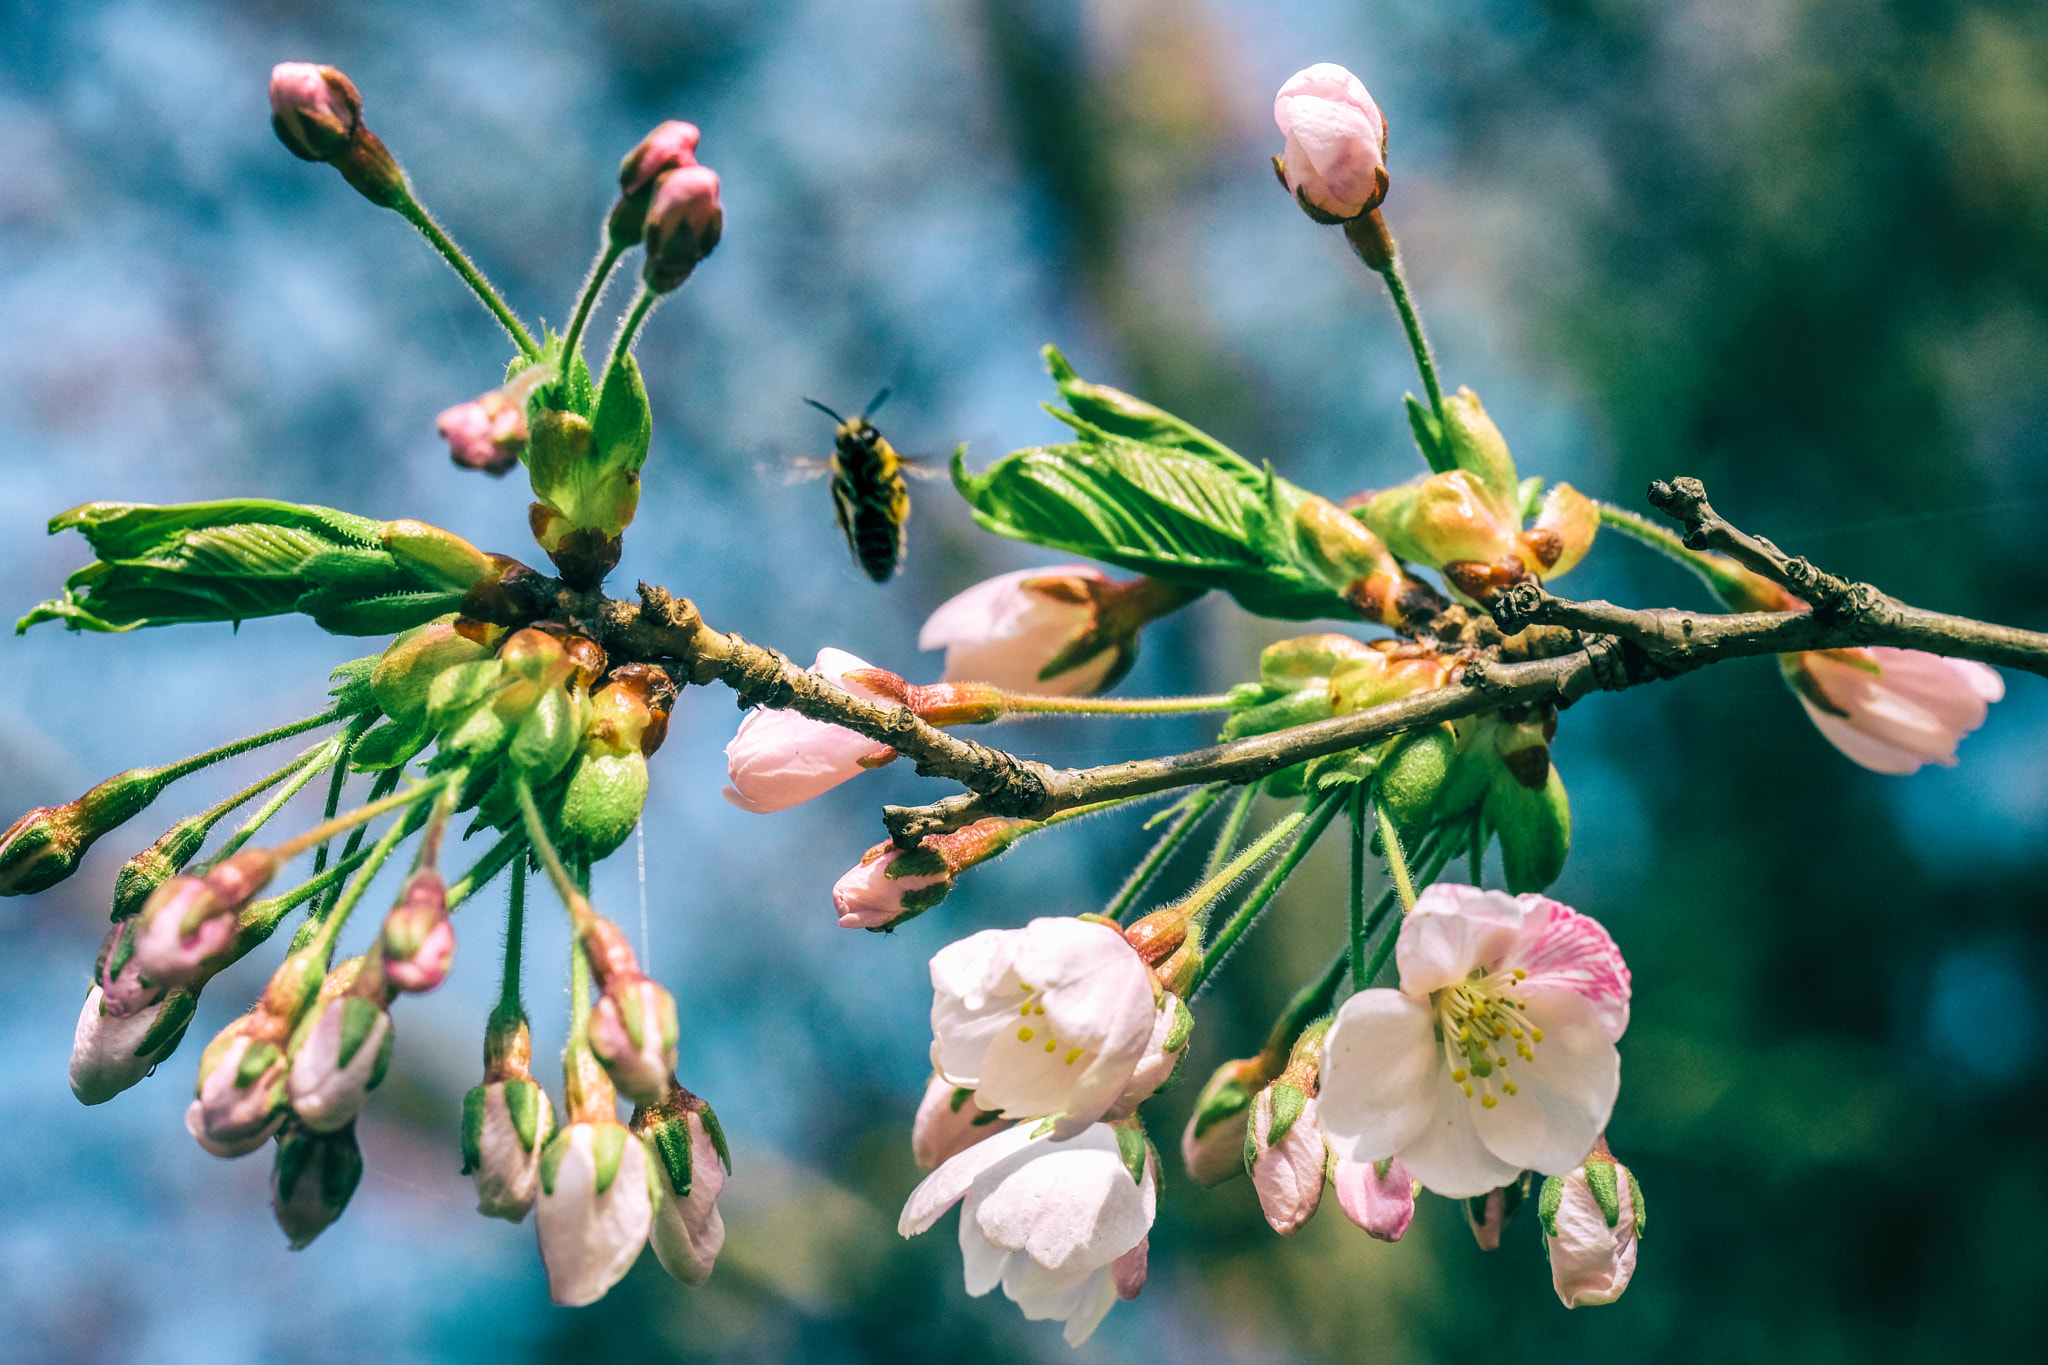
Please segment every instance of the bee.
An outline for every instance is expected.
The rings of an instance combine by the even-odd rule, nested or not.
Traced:
[[[813,398],[803,400],[836,422],[834,454],[827,460],[798,461],[791,482],[830,473],[836,521],[856,562],[875,583],[887,582],[903,560],[910,499],[905,477],[928,478],[935,472],[899,455],[869,419],[888,399],[890,390],[884,387],[868,404],[865,412],[847,419]]]

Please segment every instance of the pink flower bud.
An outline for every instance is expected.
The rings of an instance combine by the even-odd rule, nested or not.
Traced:
[[[284,1104],[285,1057],[275,1042],[248,1036],[248,1031],[264,1022],[256,1012],[230,1024],[202,1053],[198,1094],[187,1111],[186,1128],[209,1153],[228,1159],[257,1150],[275,1132],[287,1116]]]
[[[1134,1247],[1111,1263],[1111,1276],[1119,1300],[1128,1301],[1136,1299],[1142,1291],[1147,1280],[1149,1235]]]
[[[1119,645],[1114,641],[1050,678],[1042,677],[1042,671],[1096,624],[1097,609],[1085,587],[1089,583],[1109,583],[1108,575],[1088,565],[1074,564],[1005,573],[972,586],[940,606],[925,623],[918,638],[920,650],[946,649],[945,680],[986,682],[1008,691],[1049,695],[1090,695],[1101,688],[1121,661]]]
[[[272,1205],[275,1218],[295,1251],[303,1248],[340,1217],[360,1182],[363,1164],[352,1123],[332,1133],[317,1133],[295,1126],[280,1135],[272,1175]]]
[[[1607,1155],[1604,1141],[1593,1156],[1567,1175],[1546,1180],[1539,1199],[1538,1214],[1552,1267],[1554,1288],[1566,1308],[1613,1303],[1625,1290],[1636,1266],[1639,1238],[1645,1223],[1639,1186],[1630,1172]]]
[[[415,993],[433,990],[447,977],[455,948],[455,934],[447,911],[445,882],[433,869],[424,869],[414,875],[401,900],[387,915],[383,930],[383,971],[388,982],[401,992]]]
[[[1396,1243],[1406,1231],[1413,1218],[1415,1185],[1398,1159],[1389,1158],[1379,1163],[1336,1160],[1332,1172],[1332,1182],[1340,1208],[1350,1221],[1376,1239]]]
[[[643,976],[611,982],[594,1006],[589,1021],[589,1046],[622,1094],[640,1105],[656,1105],[668,1094],[670,1078],[676,1067],[679,1030],[674,996],[656,982]]]
[[[1254,1102],[1245,1152],[1251,1175],[1265,1217],[1276,1232],[1289,1236],[1306,1224],[1319,1208],[1327,1163],[1324,1139],[1315,1114],[1316,1102],[1282,1079],[1259,1094]]]
[[[1012,1122],[975,1105],[970,1087],[957,1087],[936,1073],[930,1079],[913,1123],[912,1150],[914,1159],[922,1169],[933,1170],[957,1154],[1010,1127]]]
[[[622,159],[619,180],[622,194],[629,196],[638,194],[652,186],[658,177],[670,171],[696,165],[695,152],[701,137],[700,131],[694,124],[671,119],[657,126]]]
[[[647,254],[643,274],[649,288],[659,294],[679,287],[702,259],[709,255],[721,238],[723,221],[719,176],[706,166],[692,165],[668,172],[659,179],[647,210],[643,236]]]
[[[333,1132],[352,1122],[386,1074],[395,1040],[389,1013],[375,1002],[354,993],[343,993],[318,1002],[313,1024],[300,1043],[287,1080],[290,1103],[300,1122],[316,1132]]]
[[[96,977],[102,991],[102,1008],[105,1014],[115,1019],[126,1019],[161,1002],[166,994],[163,984],[145,979],[136,960],[135,946],[144,921],[137,915],[114,925],[103,945]]]
[[[138,1082],[175,1050],[182,1039],[196,1000],[195,992],[187,991],[162,998],[125,1016],[115,1016],[102,1008],[103,990],[97,983],[90,990],[76,1026],[69,1075],[74,1094],[83,1105],[102,1104]]]
[[[281,142],[299,159],[318,162],[327,161],[347,147],[360,124],[361,104],[360,94],[349,78],[331,66],[302,63],[283,63],[273,67],[268,92],[273,113],[273,127]]]
[[[501,393],[494,391],[476,399],[445,409],[436,420],[437,431],[448,443],[453,463],[500,477],[516,465],[528,442],[528,428],[523,408],[505,402]]]
[[[552,1301],[561,1306],[583,1306],[600,1300],[631,1267],[648,1239],[661,1186],[645,1145],[615,1121],[583,1121],[562,1129],[544,1148],[540,1164],[541,1190],[536,1204],[539,1240]]]
[[[140,913],[131,968],[152,986],[167,987],[192,981],[223,961],[235,938],[237,923],[235,908],[223,906],[214,891],[199,877],[177,876],[154,891]]]
[[[1388,124],[1362,83],[1344,67],[1321,62],[1292,76],[1275,97],[1274,118],[1287,143],[1276,165],[1287,188],[1307,210],[1328,220],[1352,220],[1377,207],[1387,192],[1389,180],[1385,164]]]
[[[835,883],[832,894],[842,928],[882,929],[904,919],[912,918],[942,901],[952,885],[952,872],[939,855],[925,849],[909,855],[887,842],[872,847],[857,865]]]
[[[1855,762],[1876,772],[1906,776],[1927,763],[1955,766],[1959,741],[1983,723],[1990,704],[2004,697],[2001,675],[1985,664],[1918,651],[1881,647],[1810,652],[1781,656],[1781,668],[1820,733]]]
[[[811,719],[791,710],[760,708],[749,714],[726,749],[730,785],[723,790],[727,801],[753,813],[769,813],[805,802],[868,769],[893,760],[894,751],[850,730]],[[821,649],[810,671],[866,700],[886,702],[887,698],[862,685],[845,680],[844,674],[869,668],[865,662],[839,649]]]
[[[653,1174],[663,1193],[656,1206],[649,1240],[661,1265],[676,1280],[692,1286],[707,1282],[725,1238],[725,1227],[716,1203],[731,1165],[718,1120],[708,1104],[678,1087],[673,1100],[635,1115],[633,1130],[648,1144]]]

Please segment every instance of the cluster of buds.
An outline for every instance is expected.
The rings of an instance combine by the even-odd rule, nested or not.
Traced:
[[[693,124],[670,120],[653,129],[621,162],[619,177],[621,195],[610,214],[606,230],[613,249],[622,251],[644,242],[647,249],[644,277],[650,290],[663,294],[677,288],[715,247],[721,235],[723,223],[719,176],[695,160],[701,132]]]
[[[1469,388],[1445,397],[1441,422],[1420,406],[1410,409],[1418,441],[1435,472],[1403,485],[1347,500],[1347,505],[1399,558],[1439,570],[1450,587],[1466,599],[1483,604],[1498,590],[1517,582],[1556,579],[1575,567],[1589,550],[1599,525],[1598,507],[1566,482],[1541,492],[1541,480],[1518,482],[1514,463],[1503,436]]]

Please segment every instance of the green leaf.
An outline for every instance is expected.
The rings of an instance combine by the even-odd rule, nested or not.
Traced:
[[[464,595],[460,593],[425,591],[406,591],[356,597],[337,589],[319,589],[298,599],[293,606],[329,633],[346,636],[383,636],[418,626],[459,607]]]
[[[1223,467],[1237,467],[1254,482],[1262,477],[1259,469],[1202,431],[1155,406],[1122,391],[1082,380],[1057,348],[1049,344],[1041,352],[1061,394],[1073,410],[1070,414],[1047,406],[1052,415],[1086,433],[1091,428],[1102,433],[1203,455]]]
[[[1433,472],[1444,472],[1454,467],[1452,459],[1444,444],[1441,424],[1429,407],[1411,393],[1404,394],[1405,404],[1412,431],[1418,447]]]
[[[51,519],[49,532],[78,529],[99,558],[113,563],[172,553],[172,547],[189,536],[231,527],[265,527],[307,533],[327,546],[353,545],[372,549],[380,546],[383,523],[333,509],[261,499],[230,499],[159,506],[139,503],[97,502],[77,506]]]

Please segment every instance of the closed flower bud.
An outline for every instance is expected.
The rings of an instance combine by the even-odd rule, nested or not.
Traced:
[[[1012,1125],[999,1113],[982,1110],[974,1101],[972,1088],[955,1086],[934,1072],[919,1106],[912,1128],[912,1154],[919,1167],[930,1171],[960,1152]]]
[[[97,976],[102,992],[101,1008],[112,1018],[127,1018],[164,1000],[166,986],[144,978],[136,960],[135,947],[144,921],[138,916],[115,924],[102,947]]]
[[[382,968],[388,982],[400,992],[415,993],[433,990],[446,978],[455,949],[455,934],[447,911],[445,882],[431,867],[413,874],[398,905],[388,913],[382,931]]]
[[[1996,671],[1985,664],[1918,651],[1879,646],[1781,655],[1781,670],[1814,724],[1831,744],[1859,765],[1881,774],[1908,775],[1928,763],[1954,767],[1960,741],[1984,722],[1990,704],[2004,697],[2004,683]]]
[[[294,1125],[279,1137],[272,1175],[272,1208],[277,1221],[294,1250],[302,1249],[341,1216],[359,1183],[364,1166],[352,1123],[331,1133],[319,1133]]]
[[[541,1160],[537,1223],[540,1247],[553,1303],[564,1306],[583,1306],[601,1299],[631,1267],[651,1232],[654,1205],[660,1194],[659,1179],[643,1143],[617,1122],[578,1122],[563,1129],[545,1146]]]
[[[459,633],[453,617],[427,623],[399,635],[380,657],[371,672],[371,690],[380,708],[396,722],[411,723],[425,716],[434,680],[453,668],[490,659],[489,649]]]
[[[1287,144],[1274,163],[1284,185],[1310,217],[1325,223],[1354,219],[1378,206],[1385,196],[1390,182],[1386,168],[1387,122],[1363,84],[1343,66],[1321,62],[1296,74],[1283,85],[1275,99],[1274,118]]]
[[[1350,1221],[1376,1239],[1388,1242],[1399,1241],[1413,1219],[1416,1186],[1398,1159],[1389,1157],[1378,1162],[1358,1162],[1339,1158],[1332,1163],[1331,1182],[1340,1207]]]
[[[593,1007],[589,1024],[589,1045],[621,1093],[638,1104],[655,1105],[665,1097],[677,1060],[679,1030],[674,998],[663,986],[647,977],[613,980]]]
[[[1460,1201],[1475,1239],[1482,1250],[1497,1250],[1505,1224],[1512,1219],[1528,1196],[1533,1175],[1525,1170],[1519,1177],[1505,1186]]]
[[[1254,1092],[1265,1086],[1273,1077],[1263,1057],[1227,1061],[1214,1072],[1198,1097],[1182,1139],[1182,1159],[1189,1175],[1198,1185],[1213,1186],[1245,1172],[1243,1153]]]
[[[1550,1259],[1555,1290],[1566,1308],[1610,1303],[1622,1296],[1636,1266],[1638,1242],[1646,1223],[1640,1187],[1632,1173],[1611,1158],[1603,1138],[1587,1161],[1568,1174],[1546,1178],[1539,1197],[1538,1214]]]
[[[644,238],[647,254],[643,274],[649,288],[656,293],[669,292],[681,285],[718,243],[723,226],[719,176],[708,167],[693,165],[668,172],[659,179],[646,212]]]
[[[535,364],[524,368],[502,387],[442,411],[436,422],[437,431],[448,444],[452,461],[459,466],[480,471],[498,478],[518,464],[530,441],[527,414],[528,401],[534,389],[556,378],[554,368]]]
[[[175,769],[147,768],[127,771],[99,783],[82,796],[64,805],[32,809],[20,817],[0,837],[0,895],[35,894],[68,878],[92,843],[145,809],[172,779]]]
[[[832,892],[841,927],[885,930],[925,912],[944,900],[956,875],[1001,853],[1022,834],[1038,827],[1034,822],[990,816],[951,833],[924,837],[917,851],[907,854],[888,841],[870,848],[857,865],[838,880]]]
[[[125,1016],[114,1016],[103,1009],[104,990],[96,982],[90,989],[76,1026],[69,1075],[74,1095],[87,1106],[104,1103],[142,1079],[178,1047],[196,1005],[196,991],[187,988],[168,993],[155,1002]]]
[[[620,250],[639,244],[643,235],[647,211],[658,180],[669,172],[697,164],[694,153],[701,136],[697,126],[672,119],[654,128],[620,163],[621,198],[612,209],[607,226],[612,244]]]
[[[152,893],[138,914],[133,967],[148,984],[169,987],[202,978],[225,963],[232,951],[238,931],[240,908],[269,882],[279,865],[276,856],[267,849],[250,849],[235,854],[203,876],[177,876],[164,883]]]
[[[284,1083],[287,1068],[283,1050],[271,1037],[270,1019],[259,1009],[229,1025],[210,1043],[201,1058],[197,1096],[187,1110],[186,1128],[207,1152],[227,1159],[248,1154],[268,1140],[285,1120]]]
[[[349,78],[331,66],[292,62],[275,65],[268,85],[273,127],[280,141],[299,159],[316,162],[328,161],[348,147],[360,125],[361,103],[359,92]]]
[[[516,1223],[522,1221],[535,1200],[542,1152],[554,1130],[554,1110],[545,1089],[530,1079],[488,1081],[470,1090],[464,1100],[462,1140],[465,1174],[471,1175],[477,1188],[479,1213]]]
[[[804,802],[865,771],[894,759],[895,751],[855,732],[806,717],[791,710],[762,708],[749,713],[726,748],[730,786],[724,789],[725,800],[753,813],[770,813]],[[848,653],[829,647],[820,651],[810,671],[868,701],[887,701],[882,695],[844,676],[868,669],[867,663]]]
[[[332,1132],[352,1122],[387,1071],[395,1038],[388,1012],[375,1001],[349,991],[320,1001],[302,1029],[290,1070],[288,1089],[291,1108],[302,1124],[316,1132]]]
[[[1264,1089],[1254,1101],[1245,1151],[1247,1165],[1265,1217],[1276,1232],[1291,1236],[1315,1214],[1322,1194],[1327,1160],[1322,1135],[1315,1119],[1315,1100],[1284,1080]]]
[[[1098,612],[1092,585],[1110,583],[1108,576],[1092,566],[1073,564],[1012,572],[983,581],[948,600],[935,611],[920,630],[919,649],[945,649],[945,681],[983,681],[1008,691],[1048,695],[1091,695],[1106,687],[1129,666],[1123,656],[1130,641],[1105,640],[1085,657],[1067,659],[1076,641],[1093,633]],[[1058,660],[1068,665],[1048,676],[1047,668]]]
[[[730,1168],[730,1157],[716,1116],[707,1103],[672,1084],[669,1098],[660,1105],[635,1113],[632,1131],[648,1144],[653,1158],[652,1168],[660,1187],[649,1240],[661,1265],[672,1277],[687,1285],[700,1285],[709,1278],[726,1233],[716,1202]]]
[[[1187,1052],[1194,1028],[1194,1018],[1181,999],[1170,991],[1165,992],[1155,1013],[1152,1032],[1138,1064],[1120,1097],[1105,1113],[1106,1119],[1113,1121],[1134,1115],[1143,1103],[1170,1084]]]
[[[1135,1300],[1141,1293],[1147,1279],[1149,1252],[1149,1235],[1134,1247],[1111,1263],[1111,1274],[1117,1297],[1121,1301]]]

